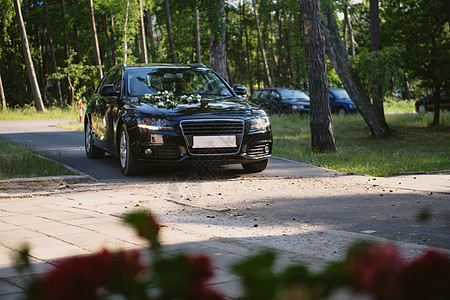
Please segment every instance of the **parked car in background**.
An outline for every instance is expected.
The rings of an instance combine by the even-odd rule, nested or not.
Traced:
[[[249,99],[252,102],[256,104],[270,113],[309,113],[310,109],[310,100],[308,95],[303,92],[299,90],[284,88],[265,88],[261,89],[258,89],[254,91]]]
[[[415,107],[417,112],[420,113],[430,112],[434,110],[434,95],[432,92],[431,94],[425,97],[418,99],[415,103]],[[440,109],[445,110],[450,110],[450,100],[447,92],[443,89],[441,89],[440,94]]]
[[[221,164],[240,163],[246,172],[259,172],[265,169],[272,152],[272,136],[270,123],[266,112],[254,104],[239,97],[247,92],[245,87],[237,85],[233,89],[213,71],[201,64],[185,65],[170,64],[152,65],[130,65],[120,64],[109,70],[102,79],[88,103],[85,118],[85,151],[88,158],[100,158],[107,152],[119,158],[121,171],[126,175],[136,174],[142,168],[142,162],[161,163],[202,162],[206,163],[213,162]],[[150,167],[155,164],[146,164]]]
[[[344,116],[350,113],[357,113],[357,109],[356,106],[350,98],[346,90],[345,89],[337,88],[330,88],[329,91],[329,102],[331,110],[332,113],[336,113],[339,115]],[[308,90],[303,90],[307,93],[308,93]]]

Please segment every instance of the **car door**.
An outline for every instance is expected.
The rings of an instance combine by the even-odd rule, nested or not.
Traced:
[[[121,91],[122,81],[122,71],[118,69],[112,71],[106,75],[99,89],[97,97],[100,104],[94,113],[92,122],[93,128],[100,147],[104,148],[110,152],[115,152],[114,141],[115,132],[114,131],[115,120],[118,109],[118,101],[120,97],[113,95],[102,95],[101,92],[103,86],[109,85],[113,85],[117,91]]]
[[[271,112],[278,113],[282,111],[281,95],[276,91],[275,90],[271,90],[269,93],[268,98],[268,103],[269,109]]]
[[[335,96],[330,90],[329,93],[329,100],[330,108],[332,113],[336,112],[338,104],[337,98]]]

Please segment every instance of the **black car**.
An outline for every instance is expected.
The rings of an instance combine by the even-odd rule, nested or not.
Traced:
[[[272,149],[272,136],[269,118],[263,110],[242,98],[246,91],[244,86],[236,85],[233,89],[222,79],[210,69],[200,64],[186,65],[167,64],[151,65],[130,65],[120,64],[111,68],[100,82],[88,104],[85,117],[85,145],[86,153],[89,158],[102,157],[106,152],[119,157],[121,171],[126,175],[134,175],[141,169],[142,161],[160,163],[211,161],[223,164],[240,163],[247,172],[260,172],[266,168]]]
[[[270,113],[292,113],[296,112],[303,113],[309,113],[310,109],[310,100],[308,95],[301,91],[293,89],[283,88],[265,88],[263,89],[258,89],[254,91],[249,99],[252,102],[263,108]]]
[[[423,98],[419,99],[415,102],[415,107],[417,112],[420,113],[430,112],[434,110],[434,95],[432,92],[431,94]],[[450,110],[450,99],[446,90],[442,89],[441,88],[440,95],[440,109],[445,110]]]

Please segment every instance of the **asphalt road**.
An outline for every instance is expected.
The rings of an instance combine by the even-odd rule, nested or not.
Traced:
[[[272,159],[268,167],[263,173],[245,175],[240,165],[234,165],[205,174],[194,168],[175,165],[171,167],[163,166],[148,166],[149,170],[144,176],[130,178],[121,175],[118,159],[111,156],[96,160],[88,159],[84,151],[84,133],[64,130],[54,127],[57,121],[9,121],[0,123],[0,137],[18,143],[27,145],[40,153],[44,153],[61,160],[68,165],[99,180],[107,182],[128,182],[137,181],[141,183],[158,181],[199,179],[199,174],[205,179],[217,180],[217,184],[228,179],[259,180],[267,180],[267,186],[271,186],[272,196],[262,197],[263,201],[248,203],[244,206],[239,199],[245,199],[247,191],[236,188],[235,193],[236,200],[233,208],[242,215],[257,219],[262,217],[283,222],[304,222],[338,230],[358,233],[365,232],[382,237],[416,244],[429,245],[450,249],[450,194],[433,194],[402,189],[388,189],[370,184],[360,185],[335,172],[308,165],[276,159]],[[430,211],[432,215],[428,222],[421,224],[415,216],[423,210]],[[287,192],[284,179],[299,179],[297,190]]]
[[[61,121],[5,121],[0,123],[0,138],[6,139],[19,144],[25,145],[35,150],[40,154],[44,154],[57,159],[74,168],[99,180],[119,180],[128,179],[120,171],[118,158],[108,155],[101,159],[87,159],[84,148],[84,133],[75,131],[65,130],[54,126]],[[229,178],[227,177],[245,176],[249,177],[260,176],[276,177],[283,176],[331,176],[337,172],[327,170],[304,164],[303,163],[300,172],[297,165],[281,160],[273,159],[264,173],[258,174],[245,174],[240,164],[221,167],[206,173],[202,168],[196,168],[191,165],[178,165],[180,164],[159,166],[146,165],[146,170],[143,175],[137,178],[167,179],[173,177],[195,177],[199,176]]]

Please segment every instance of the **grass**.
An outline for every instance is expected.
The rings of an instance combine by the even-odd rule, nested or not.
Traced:
[[[30,106],[22,108],[16,108],[14,109],[8,108],[5,110],[0,110],[0,121],[7,121],[30,120],[78,120],[78,109],[75,107],[68,107],[64,109],[58,108],[47,108],[45,112],[37,112],[35,108]]]
[[[24,147],[2,140],[0,140],[0,179],[37,177],[67,175],[73,175],[74,173],[67,169],[62,163],[40,157],[34,152]]]
[[[271,120],[274,138],[274,144],[273,155],[348,173],[363,174],[369,174],[375,176],[388,176],[408,172],[437,171],[450,169],[450,112],[442,112],[441,117],[441,126],[434,128],[428,126],[432,120],[433,114],[394,114],[386,115],[386,119],[393,131],[393,136],[381,140],[372,138],[369,129],[360,115],[353,115],[345,117],[333,116],[334,131],[338,152],[329,154],[317,154],[312,152],[310,142],[309,116],[290,115],[286,116],[271,115]]]

